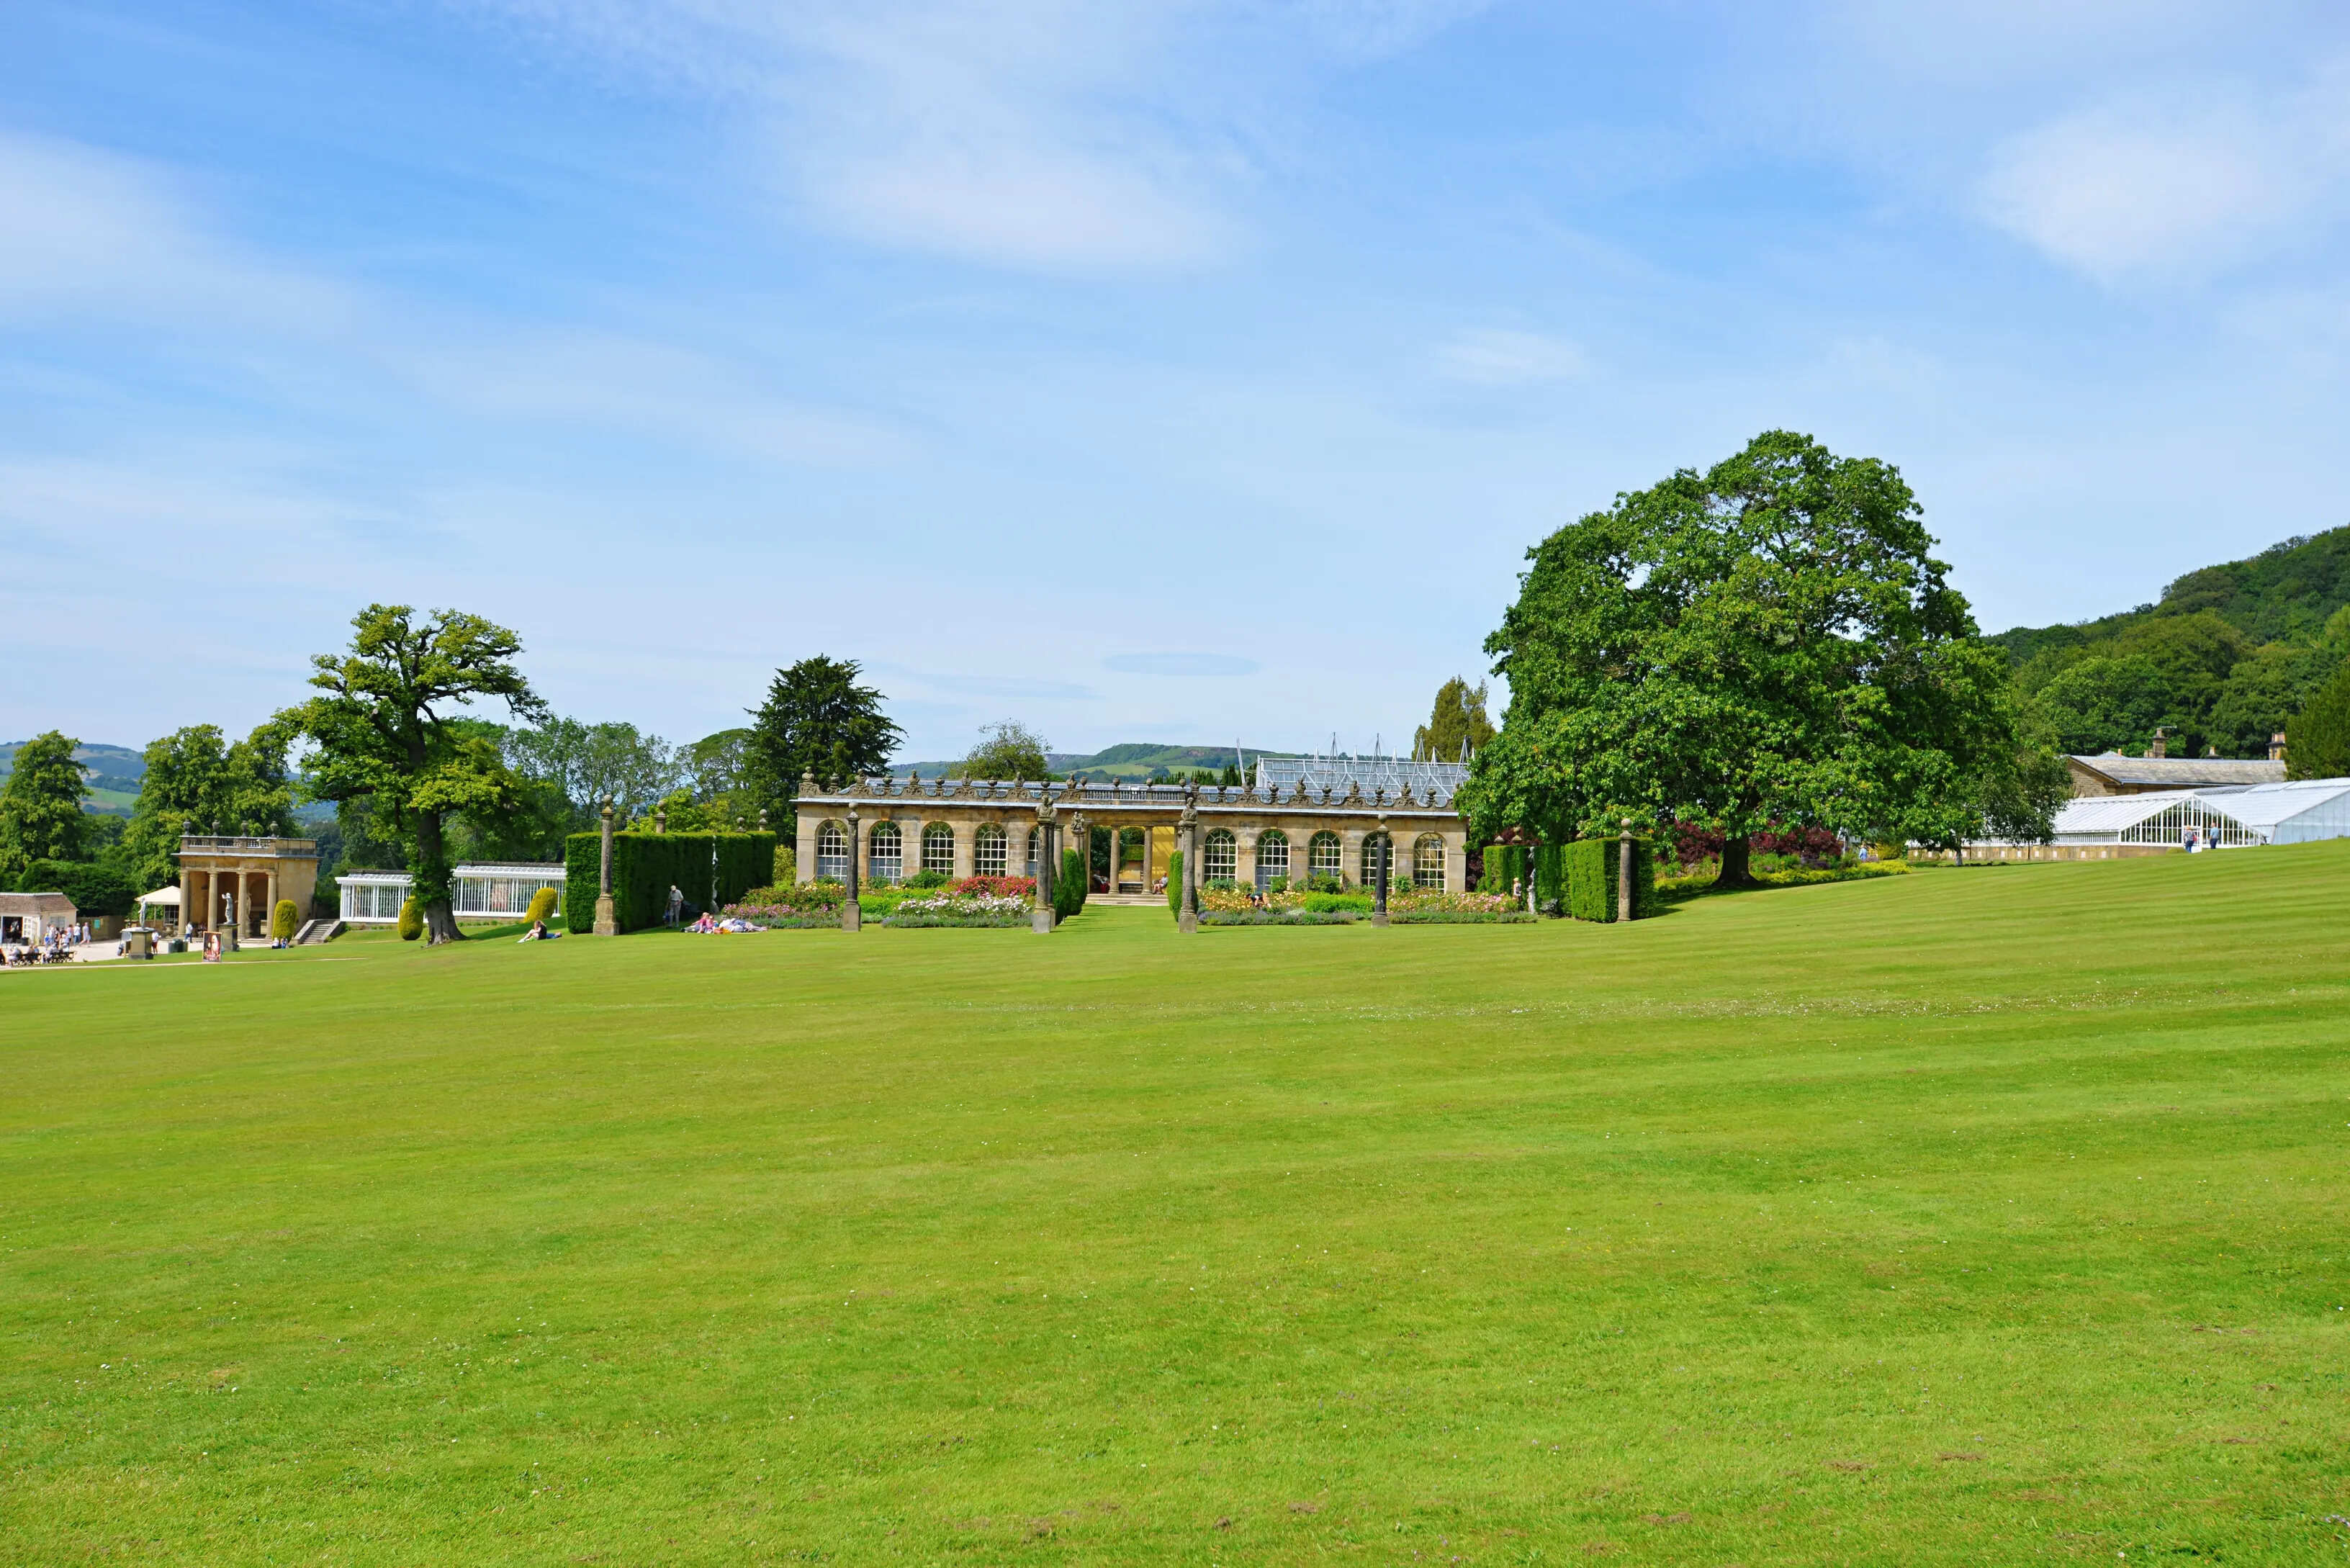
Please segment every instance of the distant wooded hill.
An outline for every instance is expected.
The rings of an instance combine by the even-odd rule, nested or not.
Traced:
[[[2063,751],[2145,750],[2157,728],[2167,730],[2172,755],[2256,756],[2350,652],[2350,526],[2285,541],[2246,559],[2199,568],[2171,582],[2159,601],[2097,619],[2067,625],[2013,628],[1987,639],[2008,650],[2033,711]]]
[[[78,747],[72,755],[93,771],[88,781],[93,794],[84,802],[86,809],[129,814],[140,790],[146,765],[142,751],[115,745],[94,743]],[[13,771],[15,754],[26,742],[0,742],[0,778]]]

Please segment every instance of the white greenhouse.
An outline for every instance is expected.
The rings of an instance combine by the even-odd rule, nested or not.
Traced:
[[[515,919],[524,915],[539,888],[552,887],[560,898],[566,884],[566,867],[562,865],[494,864],[459,866],[453,868],[453,914],[460,919]],[[338,877],[342,920],[355,926],[394,924],[413,884],[407,872],[359,871]]]
[[[2334,779],[2076,797],[2067,801],[2054,814],[2053,841],[2045,845],[1994,840],[1977,841],[1967,847],[1970,857],[1994,860],[2101,858],[2160,853],[2188,847],[2190,838],[2197,848],[2231,848],[2350,837],[2350,779]]]
[[[2325,779],[2270,784],[2231,792],[2218,798],[2224,810],[2251,836],[2246,841],[2281,845],[2350,836],[2350,779]]]
[[[2167,791],[2129,795],[2077,797],[2068,801],[2054,814],[2054,843],[2059,846],[2091,846],[2184,847],[2191,832],[2199,845],[2234,847],[2262,842],[2229,809],[2235,793],[2226,789],[2214,791]]]

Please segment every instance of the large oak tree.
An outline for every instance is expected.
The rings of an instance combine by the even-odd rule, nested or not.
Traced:
[[[484,699],[502,701],[517,718],[537,719],[545,709],[513,661],[522,649],[516,634],[480,618],[449,609],[420,618],[411,607],[371,605],[353,618],[354,636],[348,653],[315,656],[311,682],[322,694],[280,714],[280,720],[308,738],[315,749],[306,762],[309,790],[317,798],[338,802],[367,798],[378,822],[388,823],[403,839],[418,902],[433,944],[460,940],[452,908],[446,821],[453,813],[502,814],[512,810],[519,783],[497,748],[452,711]]]
[[[1950,845],[1980,831],[1990,801],[2010,795],[2021,749],[2004,657],[1980,642],[1965,599],[1947,583],[1915,498],[1895,468],[1872,459],[1840,459],[1806,436],[1773,431],[1705,472],[1687,469],[1556,532],[1531,552],[1521,596],[1486,645],[1513,694],[1501,735],[1479,755],[1463,801],[1481,833],[1515,825],[1564,839],[1624,812],[1716,823],[1728,836],[1720,877],[1728,886],[1749,880],[1746,835],[1773,823],[1818,825],[1880,836]]]

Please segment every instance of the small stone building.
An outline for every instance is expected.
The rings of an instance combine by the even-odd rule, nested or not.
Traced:
[[[78,922],[78,911],[69,898],[61,892],[0,892],[0,946],[39,945],[49,930],[68,929]]]
[[[1164,889],[1187,787],[1170,784],[1039,784],[981,780],[923,779],[863,778],[842,789],[827,789],[805,777],[796,801],[798,877],[846,879],[852,846],[847,816],[852,805],[859,817],[854,844],[860,883],[894,882],[924,869],[958,878],[978,875],[1036,875],[1037,808],[1048,790],[1070,847],[1087,843],[1091,827],[1108,828],[1113,847],[1109,895],[1143,897]],[[1391,842],[1390,881],[1455,891],[1466,888],[1467,828],[1453,802],[1468,769],[1457,764],[1401,762],[1386,758],[1330,757],[1260,761],[1252,784],[1197,788],[1202,882],[1226,879],[1263,889],[1277,877],[1336,876],[1357,887],[1373,880],[1382,823]]]

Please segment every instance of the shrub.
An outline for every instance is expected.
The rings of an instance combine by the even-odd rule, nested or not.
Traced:
[[[400,939],[403,941],[416,941],[422,934],[424,926],[420,905],[412,896],[404,901],[399,912],[397,929]]]
[[[1167,882],[1167,894],[1170,909],[1180,919],[1183,855],[1180,849],[1170,852]]]
[[[733,901],[773,874],[775,836],[771,833],[625,833],[614,835],[612,877],[616,923],[622,932],[659,925],[666,911],[669,889],[675,885],[694,908],[718,907]],[[574,932],[592,931],[600,860],[599,835],[587,833],[571,835],[567,844],[566,920]]]
[[[796,883],[796,854],[795,846],[778,842],[772,858],[772,885],[788,888]]]
[[[931,889],[948,886],[953,880],[947,874],[926,868],[919,870],[902,878],[899,885],[907,888],[920,889]]]
[[[298,922],[296,907],[291,899],[280,899],[273,909],[270,926],[272,940],[289,940],[296,933]]]
[[[1617,917],[1621,848],[1618,838],[1579,839],[1562,847],[1567,882],[1563,910],[1575,918],[1599,922],[1613,922]],[[1654,913],[1656,904],[1654,855],[1648,840],[1637,836],[1632,839],[1633,913],[1636,919]]]
[[[1077,848],[1065,848],[1054,891],[1055,914],[1057,919],[1066,919],[1082,911],[1089,888],[1089,871],[1086,855]]]
[[[1305,891],[1319,894],[1345,894],[1347,890],[1344,877],[1329,874],[1323,874],[1307,877],[1305,884]]]
[[[955,881],[946,889],[954,896],[979,896],[997,898],[1017,898],[1033,900],[1035,893],[1035,879],[1026,876],[974,876]]]
[[[533,897],[524,917],[524,923],[528,926],[539,921],[551,919],[555,914],[558,901],[557,890],[551,886],[541,888]]]

